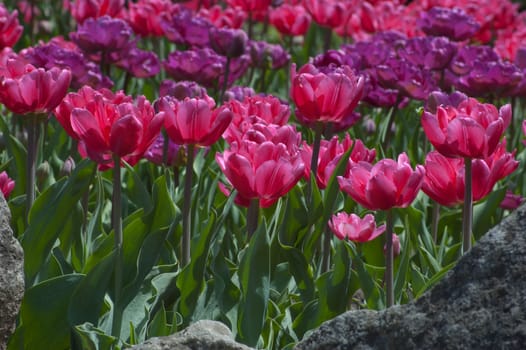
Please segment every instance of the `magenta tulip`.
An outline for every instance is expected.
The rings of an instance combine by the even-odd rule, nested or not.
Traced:
[[[498,110],[494,105],[479,102],[472,97],[460,102],[456,108],[451,106],[437,106],[436,113],[424,112],[421,121],[426,135],[435,148],[442,154],[449,157],[486,158],[494,152],[506,127],[511,123],[511,106],[507,104]]]
[[[232,112],[225,106],[214,108],[215,104],[213,99],[205,95],[205,98],[185,98],[184,101],[179,101],[174,98],[168,96],[161,99],[159,103],[160,110],[165,113],[165,127],[171,140],[177,144],[193,144],[205,147],[213,144],[219,139],[232,120],[233,116]]]
[[[398,156],[398,161],[390,159],[383,159],[373,165],[367,162],[362,161],[353,165],[345,177],[339,175],[338,180],[341,189],[348,194],[357,202],[366,208],[373,210],[386,210],[396,207],[407,207],[416,197],[422,185],[425,172],[424,166],[419,165],[413,170],[405,153]]]
[[[295,64],[292,66],[291,77],[292,84],[291,91],[291,96],[295,103],[298,111],[302,116],[303,119],[314,121],[329,122],[338,122],[351,114],[358,103],[363,93],[364,81],[363,77],[354,75],[350,67],[346,66],[330,70],[326,73],[320,70],[311,64],[305,64],[297,73]]]
[[[386,228],[384,224],[377,227],[375,221],[374,216],[370,214],[365,215],[363,219],[354,213],[348,214],[343,212],[332,216],[332,217],[328,224],[331,229],[338,239],[342,240],[347,239],[354,242],[364,243],[373,240],[384,232]]]
[[[304,171],[304,165],[299,150],[300,136],[291,125],[282,126],[261,124],[261,128],[247,133],[244,139],[233,143],[230,148],[221,153],[216,153],[216,161],[230,183],[237,191],[236,203],[248,207],[252,199],[258,199],[261,207],[269,207],[292,189],[302,176]]]
[[[65,69],[53,68],[49,70],[38,68],[26,63],[22,58],[8,58],[4,67],[0,67],[0,102],[4,104],[8,109],[18,114],[34,113],[35,114],[48,113],[54,109],[62,100],[66,94],[71,80],[71,72]]]

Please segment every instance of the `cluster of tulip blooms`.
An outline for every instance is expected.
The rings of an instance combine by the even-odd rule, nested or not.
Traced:
[[[28,216],[38,191],[35,181],[42,123],[55,118],[69,136],[80,157],[97,162],[99,171],[113,170],[113,224],[116,250],[122,250],[121,167],[138,165],[143,159],[169,167],[186,166],[182,212],[182,267],[191,262],[192,207],[193,165],[200,148],[212,149],[216,164],[224,176],[218,187],[228,197],[232,195],[236,204],[247,209],[246,225],[249,238],[258,228],[260,208],[270,208],[297,186],[303,186],[307,195],[326,189],[331,179],[365,211],[335,213],[327,223],[328,233],[323,250],[325,271],[328,267],[333,236],[361,244],[385,234],[386,276],[386,306],[393,305],[393,260],[400,252],[400,238],[393,232],[393,208],[408,208],[421,191],[441,206],[463,205],[463,252],[469,251],[472,241],[473,203],[485,198],[497,183],[519,167],[514,151],[508,151],[504,133],[515,117],[510,103],[498,108],[492,102],[519,98],[526,93],[526,47],[519,46],[526,35],[526,25],[511,2],[486,0],[482,6],[475,1],[357,1],[349,0],[261,1],[243,0],[174,2],[167,0],[115,0],[64,0],[64,12],[70,14],[76,27],[67,38],[58,36],[15,50],[23,31],[16,12],[0,7],[0,102],[5,108],[27,121],[26,207]],[[362,115],[378,108],[391,108],[386,134],[396,124],[396,112],[416,102],[421,108],[421,126],[434,150],[427,153],[424,160],[410,159],[406,153],[378,160],[376,155],[390,147],[388,135],[380,147],[368,148],[363,140],[351,138],[351,127],[361,128]],[[293,63],[295,43],[314,27],[326,32],[325,51],[298,67]],[[295,107],[293,114],[288,101],[267,93],[270,74],[290,65],[287,94]],[[32,3],[19,2],[19,9],[33,34],[38,34],[39,9]],[[254,39],[256,28],[267,30],[270,25],[286,47]],[[16,184],[5,172],[0,174],[0,188],[7,198]],[[150,101],[145,95],[132,96],[129,91],[139,91],[150,80],[155,87]],[[336,32],[342,38],[352,37],[355,42],[330,50]],[[521,200],[510,193],[503,204],[514,209]],[[377,225],[373,213],[386,211],[386,224]],[[252,86],[234,86],[242,79]],[[304,136],[312,131],[313,143]],[[486,44],[493,40],[496,48]]]

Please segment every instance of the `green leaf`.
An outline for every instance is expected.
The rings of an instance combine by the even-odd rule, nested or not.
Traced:
[[[239,277],[242,294],[242,300],[239,311],[238,322],[238,337],[244,343],[250,346],[256,346],[265,322],[266,316],[266,311],[269,297],[270,277],[270,241],[266,226],[264,219],[251,239],[241,260],[239,267]]]
[[[215,219],[214,211],[210,211],[210,216],[208,219],[206,228],[200,235],[192,240],[191,251],[191,261],[181,272],[177,281],[177,286],[180,291],[181,295],[179,302],[179,310],[182,316],[186,319],[190,318],[194,310],[198,298],[205,284],[204,277],[204,272],[209,250]]]
[[[399,258],[401,260],[396,271],[396,275],[394,279],[394,287],[395,301],[399,302],[406,283],[409,272],[409,266],[411,254],[410,247],[410,238],[406,235],[402,238],[403,246],[401,250]]]
[[[106,334],[101,330],[97,328],[90,323],[85,323],[74,327],[73,328],[72,344],[73,342],[72,350],[117,350],[121,349],[120,342],[117,338]]]
[[[433,277],[427,281],[423,287],[418,291],[416,292],[415,296],[416,298],[420,297],[423,293],[433,286],[442,279],[447,272],[454,266],[456,265],[456,262],[448,265],[442,268],[440,271],[433,275]]]
[[[134,168],[127,163],[125,163],[127,170],[126,174],[128,175],[126,183],[126,194],[129,199],[139,207],[144,209],[145,213],[149,213],[153,207],[153,203],[148,190]]]
[[[506,188],[502,188],[492,192],[484,201],[474,205],[473,210],[473,232],[474,236],[478,239],[483,235],[492,227],[497,224],[496,214],[498,211],[499,206],[504,197],[506,193]]]
[[[349,242],[345,242],[346,248],[350,251],[353,258],[353,265],[356,269],[360,281],[360,285],[366,299],[368,308],[373,309],[382,309],[385,305],[384,301],[382,298],[382,292],[375,282],[371,274],[367,269],[361,257],[357,252],[353,244]]]
[[[32,252],[25,255],[25,264],[26,286],[32,285],[38,273],[43,267],[44,263],[48,257],[50,252],[63,229],[64,222],[70,217],[82,195],[87,191],[92,180],[95,169],[95,164],[87,160],[80,162],[73,173],[67,180],[64,178],[60,180],[47,189],[44,193],[37,197],[29,215],[29,225],[22,239],[22,245],[25,252]]]
[[[21,324],[15,333],[23,333],[16,336],[23,336],[24,349],[60,350],[69,348],[70,344],[71,327],[68,321],[68,312],[69,306],[75,291],[84,278],[84,275],[76,274],[72,274],[50,279],[36,285],[26,290],[20,311]]]
[[[327,273],[323,274],[317,279],[316,284],[319,294],[318,312],[315,327],[319,326],[323,322],[333,318],[345,311],[350,297],[349,290],[351,274],[350,257],[343,243],[336,246],[336,252],[334,256],[334,268]]]
[[[68,318],[71,325],[79,325],[86,322],[97,324],[106,293],[111,279],[114,267],[115,255],[114,251],[98,263],[86,276],[78,285],[73,294],[69,307],[68,314]]]

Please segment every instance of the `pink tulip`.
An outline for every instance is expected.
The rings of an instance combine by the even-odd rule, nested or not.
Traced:
[[[284,4],[272,10],[269,17],[270,23],[283,35],[296,36],[305,35],[310,26],[311,18],[303,6],[293,6],[288,4]]]
[[[353,163],[363,161],[371,163],[374,159],[377,152],[373,149],[371,150],[366,148],[361,140],[352,141],[347,133],[341,143],[336,135],[330,141],[326,140],[321,141],[318,161],[316,181],[319,188],[323,189],[327,187],[329,181],[343,154],[353,147],[344,173],[348,172]],[[302,156],[306,165],[305,170],[305,177],[309,180],[311,171],[309,163],[312,157],[312,147],[306,143],[303,145]]]
[[[17,57],[15,58],[8,58],[4,66],[0,67],[0,102],[13,112],[19,114],[33,113],[37,114],[50,112],[60,103],[66,94],[71,80],[71,71],[60,69],[55,67],[49,70],[38,68],[26,63],[22,58]]]
[[[505,129],[511,122],[511,107],[508,103],[499,110],[493,105],[479,102],[473,98],[469,98],[459,103],[458,107],[446,106],[438,106],[435,114],[425,111],[421,120],[425,133],[435,148],[442,154],[449,157],[486,158],[494,152]]]
[[[293,63],[291,74],[292,87],[291,88],[291,96],[295,103],[297,108],[297,115],[299,112],[304,120],[327,122],[333,122],[338,123],[351,114],[358,103],[363,93],[364,81],[363,77],[359,76],[355,76],[350,67],[346,66],[329,70],[326,73],[321,71],[312,64],[306,64],[296,73],[296,67]]]
[[[131,165],[135,165],[158,136],[164,120],[164,113],[156,113],[150,103],[144,96],[139,96],[134,102],[131,97],[124,95],[121,91],[114,94],[107,90],[98,91],[86,86],[77,93],[70,93],[56,110],[57,119],[72,136],[79,140],[79,153],[83,156],[87,156],[99,164],[99,169],[105,170],[113,166],[113,155],[119,156]]]
[[[232,143],[231,148],[216,154],[216,161],[230,183],[237,191],[236,203],[248,207],[251,199],[259,199],[261,207],[269,207],[292,189],[302,176],[304,171],[304,165],[299,150],[300,136],[291,125],[284,126],[257,124],[252,132],[248,132],[242,140]],[[228,195],[228,191],[224,185],[221,189]]]
[[[87,18],[97,18],[106,15],[115,18],[121,18],[124,14],[124,0],[76,0],[70,4],[70,10],[73,17],[77,23],[82,24]]]
[[[233,118],[232,122],[222,136],[230,143],[238,140],[243,137],[246,131],[252,128],[253,124],[258,123],[266,123],[270,124],[283,125],[287,123],[290,115],[290,109],[288,105],[280,101],[277,97],[269,96],[246,96],[242,102],[233,99],[226,104],[233,114]]]
[[[510,191],[507,191],[504,198],[503,199],[499,205],[501,208],[509,210],[514,210],[518,208],[524,201],[524,197],[519,194],[515,194]]]
[[[383,225],[376,227],[374,216],[370,214],[365,215],[363,219],[353,213],[349,214],[342,212],[332,216],[332,217],[328,224],[330,229],[331,229],[338,239],[342,240],[347,239],[354,242],[364,243],[373,240],[384,232],[387,226]]]
[[[357,202],[366,208],[373,210],[387,210],[394,207],[406,207],[414,200],[422,185],[425,172],[424,167],[418,164],[414,170],[412,169],[406,153],[399,154],[398,161],[390,159],[383,159],[373,165],[367,162],[362,161],[353,165],[346,176],[338,176],[338,181],[341,189],[348,194]]]
[[[170,138],[174,143],[182,145],[187,144],[193,144],[205,147],[213,144],[219,139],[232,120],[233,116],[232,112],[225,106],[214,109],[215,103],[213,99],[205,95],[205,98],[185,98],[184,101],[179,101],[174,98],[168,96],[163,98],[159,101],[160,110],[165,113],[165,127]]]
[[[8,175],[6,171],[2,171],[0,174],[0,190],[5,198],[7,199],[13,190],[15,186],[15,181],[11,179]]]
[[[18,11],[15,10],[10,13],[3,4],[0,4],[0,49],[3,49],[5,47],[13,47],[20,38],[23,32],[23,28],[20,24],[18,18]]]
[[[452,206],[464,203],[465,178],[465,163],[463,159],[459,158],[451,158],[443,156],[438,151],[433,151],[426,156],[425,167],[426,172],[422,189],[429,197],[444,206]],[[497,182],[512,173],[518,166],[518,161],[515,160],[514,153],[506,152],[506,144],[505,139],[497,148],[495,152],[489,157],[485,159],[474,159],[472,165],[472,179],[473,201],[478,201],[482,199],[490,193]]]
[[[341,1],[331,0],[305,0],[304,5],[306,9],[312,17],[315,22],[321,26],[332,28],[335,28],[339,26],[343,23],[345,11],[345,6]]]

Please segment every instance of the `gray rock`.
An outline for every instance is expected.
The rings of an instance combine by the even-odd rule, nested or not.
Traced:
[[[201,320],[191,325],[187,328],[170,336],[155,338],[150,339],[143,343],[135,346],[130,349],[135,350],[199,350],[203,349],[218,350],[250,350],[251,348],[233,341],[233,336],[229,328],[220,322],[208,320]]]
[[[10,218],[10,212],[7,204],[3,196],[0,191],[0,350],[6,349],[8,339],[14,330],[16,318],[18,314],[20,305],[24,292],[23,250],[18,241],[13,237],[13,233],[9,224]]]
[[[497,226],[489,231],[458,263],[437,285],[417,300],[408,304],[394,307],[381,311],[361,310],[348,312],[324,323],[295,347],[296,350],[318,350],[329,349],[333,350],[354,349],[358,350],[383,349],[526,349],[526,206],[522,206]]]

